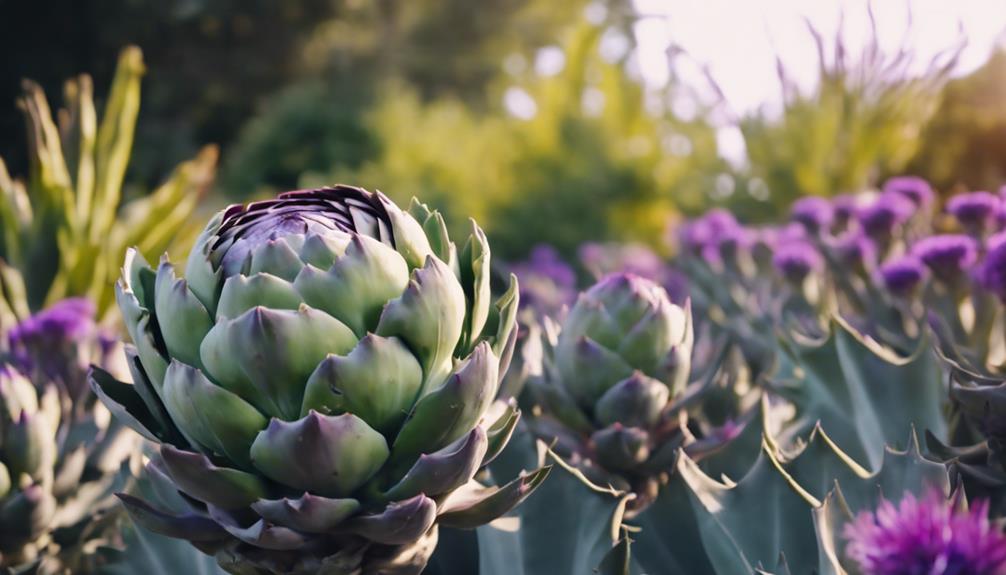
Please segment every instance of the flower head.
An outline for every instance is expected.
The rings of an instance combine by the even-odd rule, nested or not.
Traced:
[[[944,234],[924,238],[912,246],[912,253],[928,267],[936,278],[946,282],[951,282],[960,279],[962,275],[977,260],[977,244],[973,238],[960,234]]]
[[[887,290],[897,296],[903,297],[911,294],[925,277],[926,272],[923,263],[913,256],[907,256],[884,263],[879,270],[880,279]]]
[[[12,344],[23,343],[42,339],[54,341],[59,341],[76,339],[90,332],[94,327],[95,306],[90,300],[83,298],[69,298],[60,301],[46,309],[32,316],[19,324],[10,332],[9,337]]]
[[[740,253],[750,250],[755,241],[755,235],[753,231],[743,226],[738,225],[732,228],[727,229],[722,232],[717,239],[717,246],[720,257],[725,261],[734,261]]]
[[[528,259],[511,265],[509,270],[519,278],[521,304],[525,307],[547,315],[557,312],[565,305],[572,303],[576,294],[576,275],[572,267],[563,260],[555,248],[546,244],[538,244],[532,250]]]
[[[934,194],[932,189],[928,182],[921,178],[913,176],[901,176],[891,178],[886,181],[883,187],[884,193],[896,194],[904,197],[908,199],[917,206],[926,206],[932,203]]]
[[[849,232],[836,239],[833,244],[835,253],[841,264],[859,272],[873,269],[876,265],[877,255],[875,246],[872,240],[860,232]]]
[[[725,231],[738,225],[736,218],[727,210],[717,208],[709,211],[697,218],[682,225],[679,231],[679,241],[686,250],[698,255],[708,251],[709,246],[715,247],[716,238]]]
[[[912,493],[906,493],[898,505],[886,500],[882,501],[875,512],[861,512],[852,523],[845,525],[844,536],[848,541],[845,552],[864,575],[999,575],[1006,573],[1006,536],[988,520],[988,501],[977,502],[970,511],[955,510],[949,501],[938,491],[933,490],[919,500]]]
[[[953,196],[947,203],[947,212],[951,214],[966,228],[970,230],[982,231],[989,225],[996,216],[1001,203],[1000,197],[984,190]]]
[[[1001,232],[990,237],[986,243],[986,252],[984,260],[978,270],[977,276],[982,286],[999,297],[1002,301],[1006,302],[1006,232]]]
[[[799,199],[794,203],[791,209],[791,219],[803,225],[810,234],[817,234],[826,229],[831,225],[834,215],[834,209],[832,203],[825,198],[813,196],[807,196]]]
[[[821,256],[813,246],[805,242],[785,243],[779,246],[773,257],[773,264],[779,272],[789,281],[793,283],[800,283],[813,271],[819,270],[822,265]]]
[[[60,301],[16,325],[7,335],[12,358],[17,368],[24,373],[39,377],[59,380],[76,391],[86,386],[85,376],[89,363],[95,359],[91,354],[96,347],[104,356],[108,350],[104,344],[107,334],[102,334],[94,320],[96,311],[94,303],[84,298],[69,298]]]
[[[858,220],[864,231],[872,238],[886,238],[890,236],[896,227],[909,219],[915,209],[915,205],[902,194],[884,192],[871,204],[861,209],[858,214]]]
[[[840,225],[843,225],[855,216],[858,205],[858,201],[856,196],[851,194],[841,194],[832,198],[832,210],[835,222]]]

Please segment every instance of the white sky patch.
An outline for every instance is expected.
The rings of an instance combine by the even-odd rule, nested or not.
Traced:
[[[707,66],[736,114],[745,114],[767,105],[770,110],[782,100],[775,68],[775,56],[780,55],[794,81],[804,89],[813,88],[817,75],[816,50],[803,18],[810,20],[827,41],[835,35],[844,13],[844,39],[849,50],[855,55],[867,43],[870,33],[865,0],[635,0],[635,6],[643,17],[634,29],[639,45],[638,64],[640,73],[649,84],[658,87],[669,81],[666,51],[672,40],[698,62]],[[956,71],[959,76],[972,71],[983,63],[1006,29],[1006,0],[884,0],[872,2],[882,49],[894,51],[905,38],[915,54],[918,69],[924,68],[929,59],[958,42],[962,31],[968,42]],[[908,27],[910,7],[912,26]]]

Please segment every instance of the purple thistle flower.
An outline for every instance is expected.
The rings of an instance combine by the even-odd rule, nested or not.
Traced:
[[[575,300],[577,277],[571,266],[566,263],[552,245],[540,244],[532,249],[528,259],[511,265],[509,270],[519,278],[521,305],[544,315],[556,313],[565,305],[570,304]]]
[[[41,338],[45,338],[49,340],[59,340],[76,339],[91,332],[94,328],[95,305],[90,301],[84,298],[69,298],[61,301],[19,323],[8,335],[12,346]]]
[[[986,191],[979,191],[953,196],[947,203],[946,208],[947,212],[953,215],[960,223],[964,227],[970,231],[977,232],[984,231],[996,215],[1002,202],[998,196]]]
[[[102,333],[95,323],[95,306],[90,300],[83,298],[69,298],[60,301],[16,325],[8,334],[9,346],[14,365],[18,370],[35,378],[45,378],[62,382],[74,395],[86,387],[86,372],[91,361],[98,358],[91,357],[95,346],[100,344]]]
[[[832,208],[834,219],[842,223],[846,222],[855,216],[858,206],[858,202],[857,197],[851,194],[841,194],[832,198]]]
[[[593,242],[582,244],[578,251],[579,258],[584,267],[594,275],[600,277],[618,271],[628,272],[652,279],[656,279],[663,274],[665,266],[660,257],[647,247],[639,244],[622,244],[614,243],[604,244]]]
[[[1006,232],[1001,232],[990,237],[986,243],[986,252],[984,260],[980,266],[977,275],[979,282],[983,287],[997,296],[1001,301],[1006,302]]]
[[[925,268],[921,261],[912,256],[905,256],[885,263],[881,266],[879,273],[881,281],[887,290],[896,296],[903,297],[910,295],[919,285],[925,277]]]
[[[792,243],[786,243],[779,246],[773,257],[773,265],[787,280],[795,284],[801,283],[811,272],[820,270],[822,263],[821,256],[813,246],[805,242],[796,242]]]
[[[877,259],[877,250],[872,240],[860,232],[849,232],[836,239],[833,244],[835,255],[841,264],[859,273],[869,271],[876,267]]]
[[[17,324],[8,334],[9,344],[16,358],[24,360],[23,369],[31,370],[29,356],[43,356],[54,350],[96,334],[96,328],[94,320],[95,306],[91,301],[83,298],[70,298],[61,301]]]
[[[715,248],[715,239],[725,231],[738,225],[736,218],[727,210],[717,208],[709,211],[701,216],[682,225],[679,231],[679,241],[686,250],[696,255],[701,255],[711,246]]]
[[[738,225],[736,218],[730,211],[720,208],[715,208],[704,214],[703,219],[713,232],[720,232]]]
[[[912,253],[927,266],[936,278],[945,282],[954,282],[960,279],[963,273],[974,264],[977,258],[977,243],[973,238],[960,234],[944,234],[924,238],[912,246]]]
[[[755,241],[754,233],[747,228],[739,225],[723,231],[719,236],[717,240],[717,244],[719,255],[724,261],[732,261],[736,259],[739,254],[750,249]]]
[[[817,234],[829,228],[834,216],[832,203],[824,198],[813,196],[799,198],[791,207],[791,219],[803,225],[809,234]]]
[[[875,239],[885,239],[890,237],[896,227],[910,218],[915,209],[913,203],[902,194],[892,193],[883,193],[870,205],[861,209],[858,214],[858,220],[866,234]]]
[[[913,176],[901,176],[891,178],[886,181],[883,187],[884,193],[897,194],[908,199],[918,207],[922,207],[930,205],[933,201],[934,193],[931,187],[927,181],[921,178]]]
[[[849,541],[844,551],[864,575],[1003,575],[1006,571],[1006,536],[988,520],[988,501],[978,501],[970,511],[958,510],[937,490],[932,490],[919,500],[912,493],[906,493],[898,505],[886,500],[882,500],[875,512],[864,511],[845,527],[843,535]]]

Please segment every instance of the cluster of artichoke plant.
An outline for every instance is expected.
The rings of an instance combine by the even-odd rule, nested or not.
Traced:
[[[974,546],[988,545],[987,551],[953,550],[960,543],[945,541],[947,557],[929,556],[928,572],[1002,573],[1004,566],[1002,537],[993,521],[1004,516],[1006,477],[1003,458],[1006,374],[1004,272],[1006,261],[1006,192],[966,192],[941,202],[926,181],[908,176],[889,180],[881,190],[831,198],[804,197],[793,205],[790,221],[778,226],[746,227],[723,211],[713,211],[684,225],[679,234],[679,266],[688,270],[700,314],[715,331],[745,338],[750,325],[768,325],[783,332],[782,346],[769,350],[772,367],[766,382],[770,391],[791,395],[780,383],[793,365],[793,332],[815,340],[831,330],[829,318],[836,317],[866,340],[901,355],[905,361],[939,358],[927,371],[943,382],[951,417],[926,426],[920,411],[911,422],[926,435],[926,459],[945,463],[949,472],[949,488],[971,500],[977,511],[954,529],[961,533],[975,531]],[[954,521],[929,494],[917,504],[910,496],[898,507],[885,502],[877,513],[878,528],[870,527],[874,518],[863,515],[845,526],[846,568],[867,573],[908,573],[908,558],[924,544],[906,537],[902,542],[884,532],[900,521],[939,531]],[[898,412],[888,396],[886,403],[857,408]],[[795,403],[798,409],[810,390],[805,378]],[[890,379],[866,371],[878,379],[872,386],[890,386]],[[851,357],[838,351],[846,366]],[[804,371],[815,366],[796,362]],[[861,434],[869,429],[860,421]],[[838,448],[853,447],[838,441]]]
[[[1006,193],[970,192],[941,200],[924,180],[894,177],[880,191],[796,201],[787,222],[753,228],[718,208],[678,226],[670,262],[640,244],[592,243],[581,245],[577,269],[546,245],[507,267],[510,278],[494,277],[488,239],[475,223],[464,246],[452,242],[442,215],[416,200],[405,211],[383,195],[347,185],[285,193],[274,199],[226,208],[211,218],[178,270],[165,255],[155,268],[147,263],[185,237],[198,197],[210,179],[215,154],[210,148],[147,198],[119,207],[139,95],[140,54],[124,51],[102,123],[98,124],[87,77],[67,84],[68,107],[56,125],[41,90],[29,83],[22,103],[30,124],[32,171],[26,184],[0,172],[0,573],[115,573],[124,566],[190,571],[177,546],[162,548],[155,538],[121,565],[123,543],[146,531],[188,543],[228,572],[244,575],[445,575],[668,574],[807,573],[1003,575],[1006,565],[1006,313]],[[113,333],[120,321],[132,343],[123,347]]]
[[[688,407],[701,392],[702,383],[698,381],[688,394],[684,393],[689,380],[693,345],[693,333],[690,307],[672,304],[665,290],[655,283],[629,272],[610,274],[581,294],[557,329],[538,332],[545,340],[542,364],[527,381],[528,399],[538,405],[541,412],[527,422],[533,433],[552,444],[559,455],[578,468],[592,481],[630,491],[636,496],[631,505],[634,511],[645,507],[659,492],[660,475],[669,471],[680,448],[695,456],[719,447],[737,432],[733,425],[724,430],[705,429],[706,435],[697,439],[688,426]]]
[[[587,244],[579,251],[582,274],[542,246],[530,261],[513,265],[534,301],[549,302],[520,316],[527,327],[512,388],[529,414],[520,428],[541,439],[587,489],[581,497],[608,497],[609,506],[592,507],[594,521],[623,528],[633,539],[631,555],[626,538],[603,558],[607,573],[959,573],[1002,573],[1006,567],[1006,543],[997,522],[1006,515],[1006,329],[1006,194],[966,192],[941,201],[925,180],[902,176],[888,181],[882,190],[825,198],[805,197],[792,206],[790,219],[777,225],[747,226],[719,208],[677,227],[672,261],[654,265],[628,246]],[[688,308],[669,306],[664,291],[635,273],[672,287],[664,278],[687,277]],[[568,543],[572,549],[610,546],[614,539],[579,533]],[[533,500],[520,511],[526,526],[540,520],[546,512]],[[597,275],[616,271],[575,297],[576,279]],[[922,542],[949,529],[955,534],[930,546]],[[522,539],[525,555],[534,555],[534,540]],[[525,572],[540,572],[526,559]],[[676,318],[662,325],[655,317]]]
[[[0,571],[52,574],[88,572],[106,561],[101,551],[118,543],[117,505],[113,493],[123,489],[129,475],[129,465],[138,455],[138,437],[111,417],[109,411],[90,393],[86,378],[91,363],[119,373],[123,372],[122,346],[95,324],[93,303],[80,299],[66,299],[14,326],[8,333],[9,352],[0,357]]]

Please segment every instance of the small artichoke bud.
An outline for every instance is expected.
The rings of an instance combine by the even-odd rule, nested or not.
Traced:
[[[35,413],[38,409],[38,400],[35,389],[31,382],[19,372],[8,365],[0,364],[0,430],[2,430],[5,424],[15,421],[22,412]],[[0,432],[0,442],[4,434]]]
[[[24,474],[36,481],[43,479],[47,471],[51,471],[56,455],[55,432],[51,427],[48,420],[38,414],[30,414],[23,410],[19,417],[6,431],[4,441],[4,455],[11,474],[16,480]]]
[[[571,460],[590,476],[634,490],[642,490],[653,478],[654,471],[661,467],[657,454],[674,450],[684,439],[678,428],[680,422],[667,417],[673,398],[684,390],[688,382],[694,338],[689,303],[682,307],[672,303],[664,289],[655,282],[630,273],[622,272],[606,276],[580,296],[561,327],[550,356],[553,360],[531,384],[542,401],[543,413],[532,422],[535,433],[547,442],[554,442],[562,452],[575,455]],[[641,507],[650,499],[639,497]]]
[[[606,392],[598,402],[595,415],[600,423],[610,425],[620,422],[629,426],[649,427],[656,424],[668,400],[670,392],[666,384],[636,371],[632,376],[620,382]]]
[[[649,437],[648,433],[642,429],[635,427],[624,427],[617,423],[593,434],[592,439],[594,443],[599,463],[608,468],[618,470],[631,470],[644,462],[649,458],[650,450],[648,443]]]
[[[605,392],[637,370],[650,377],[662,379],[672,372],[677,376],[682,370],[687,372],[687,360],[668,370],[667,355],[673,348],[678,347],[678,358],[690,358],[692,343],[690,314],[687,310],[671,303],[664,289],[654,282],[632,274],[619,273],[607,276],[583,294],[570,312],[559,336],[556,351],[556,361],[564,386],[582,404],[592,406]],[[672,392],[680,392],[684,380],[680,377],[669,383]]]

